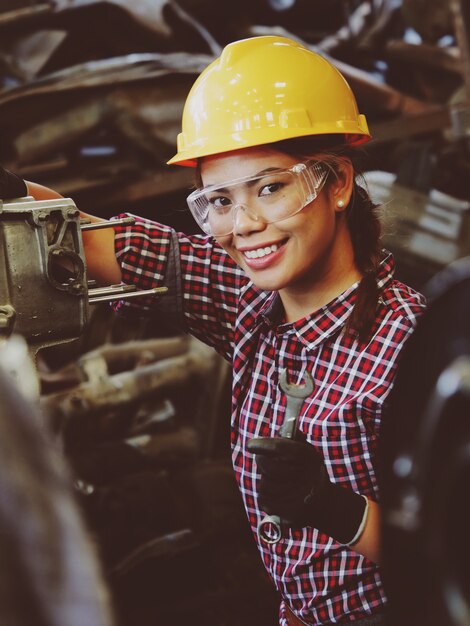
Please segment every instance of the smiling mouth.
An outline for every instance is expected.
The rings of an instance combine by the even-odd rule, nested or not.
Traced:
[[[255,249],[243,251],[243,255],[248,259],[255,259],[264,257],[277,251],[281,246],[284,242],[277,244],[271,244],[270,246],[266,246]]]

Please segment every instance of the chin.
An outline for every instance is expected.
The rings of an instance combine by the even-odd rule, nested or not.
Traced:
[[[278,291],[286,286],[286,282],[274,277],[261,276],[257,273],[247,271],[246,273],[256,287],[261,290],[266,291]]]

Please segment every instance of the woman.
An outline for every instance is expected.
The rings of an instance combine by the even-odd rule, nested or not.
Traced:
[[[232,449],[234,467],[249,520],[264,563],[281,595],[280,624],[381,623],[385,601],[379,570],[379,515],[376,470],[376,448],[383,406],[392,384],[400,351],[424,306],[423,297],[393,278],[393,258],[379,246],[380,226],[367,192],[357,183],[352,161],[357,146],[370,139],[366,121],[359,113],[352,91],[337,70],[321,57],[288,38],[258,37],[231,43],[197,80],[186,101],[177,155],[168,163],[196,167],[197,188],[188,198],[189,208],[206,235],[186,236],[154,222],[139,219],[134,226],[84,233],[89,274],[105,283],[132,282],[143,288],[166,284],[184,327],[226,357],[233,364]],[[291,384],[302,384],[310,374],[314,388],[300,408],[294,441],[281,440],[278,432],[285,418],[286,398],[278,383],[284,369]],[[278,542],[268,543],[256,530],[266,514],[280,516],[281,537]],[[150,313],[165,302],[146,300],[140,305]],[[38,197],[45,191],[29,183],[29,192]]]

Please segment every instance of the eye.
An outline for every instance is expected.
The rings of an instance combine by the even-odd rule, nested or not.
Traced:
[[[232,202],[230,198],[223,196],[214,196],[208,198],[208,204],[210,208],[215,210],[218,212],[223,212],[223,211],[231,208]]]
[[[280,182],[271,182],[271,183],[264,185],[259,191],[259,195],[260,197],[264,196],[268,196],[273,194],[279,191],[284,187],[284,183]]]

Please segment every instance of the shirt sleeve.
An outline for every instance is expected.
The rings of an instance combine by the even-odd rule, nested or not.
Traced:
[[[134,216],[136,221],[133,226],[115,226],[115,254],[121,269],[123,283],[138,285],[139,290],[165,286],[169,289],[166,295],[154,297],[144,297],[120,302],[115,306],[116,310],[123,312],[131,310],[151,315],[155,311],[166,314],[179,329],[189,332],[214,348],[227,359],[231,359],[233,351],[233,333],[241,288],[247,281],[246,275],[210,236],[177,234],[174,229],[150,220]],[[126,214],[118,217],[130,217]]]

